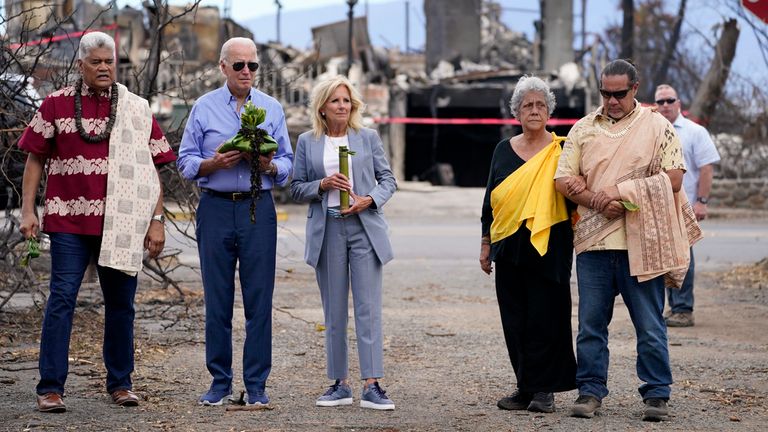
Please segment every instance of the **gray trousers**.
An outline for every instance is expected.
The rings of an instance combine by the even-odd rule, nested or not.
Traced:
[[[325,234],[316,271],[316,276],[321,294],[326,330],[327,376],[331,379],[348,379],[348,351],[347,336],[348,314],[348,298],[350,284],[353,297],[355,323],[361,379],[383,377],[382,291],[382,265],[375,253],[359,219],[356,215],[343,218],[334,218],[329,215],[326,220]]]

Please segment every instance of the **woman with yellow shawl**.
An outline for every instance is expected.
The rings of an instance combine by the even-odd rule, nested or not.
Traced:
[[[564,138],[548,132],[544,127],[555,107],[555,98],[546,83],[539,78],[524,76],[518,82],[510,102],[511,113],[521,122],[523,133],[498,143],[493,155],[482,212],[481,269],[489,275],[492,271],[492,261],[496,262],[496,290],[508,353],[516,376],[517,388],[512,394],[499,400],[497,404],[500,409],[542,412],[555,412],[554,393],[575,389],[576,364],[572,345],[570,282],[573,248],[573,235],[569,215],[571,205],[555,188],[553,180]],[[570,188],[583,188],[583,180],[574,177]]]

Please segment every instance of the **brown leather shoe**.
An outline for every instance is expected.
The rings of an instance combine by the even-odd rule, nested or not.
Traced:
[[[43,395],[37,395],[37,404],[39,412],[61,413],[66,411],[66,407],[62,399],[62,396],[56,393],[47,393]]]
[[[112,393],[111,396],[114,403],[120,406],[137,406],[139,403],[139,397],[134,393],[131,390],[123,389],[122,390],[118,390]]]

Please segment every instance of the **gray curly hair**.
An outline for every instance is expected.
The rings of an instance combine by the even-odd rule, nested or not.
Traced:
[[[81,37],[78,52],[80,61],[86,58],[91,50],[97,48],[106,48],[113,52],[115,51],[115,43],[113,38],[107,34],[102,32],[89,32]]]
[[[550,116],[556,107],[556,100],[548,85],[541,79],[537,77],[525,75],[519,79],[516,85],[512,96],[509,103],[511,113],[517,119],[520,106],[526,94],[531,91],[537,91],[544,95],[549,113]]]

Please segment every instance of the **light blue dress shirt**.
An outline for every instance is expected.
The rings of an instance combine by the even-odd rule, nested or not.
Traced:
[[[700,170],[702,166],[716,163],[720,161],[720,156],[707,130],[702,126],[679,114],[673,125],[682,145],[686,169],[683,179],[683,186],[689,201],[693,204],[697,198]]]
[[[240,130],[240,116],[244,109],[237,111],[237,101],[225,83],[221,88],[212,91],[200,97],[193,107],[188,118],[180,146],[177,164],[179,170],[186,179],[196,180],[199,186],[222,192],[250,192],[250,163],[243,159],[234,168],[218,170],[207,176],[199,176],[199,169],[203,160],[213,157],[217,148],[225,141],[233,137]],[[283,108],[277,100],[256,89],[252,88],[245,102],[250,101],[256,106],[266,109],[266,121],[258,126],[263,129],[277,141],[278,148],[272,161],[277,168],[277,174],[274,178],[267,175],[262,175],[262,190],[271,190],[275,182],[279,186],[285,185],[292,170],[293,154],[289,138]]]

